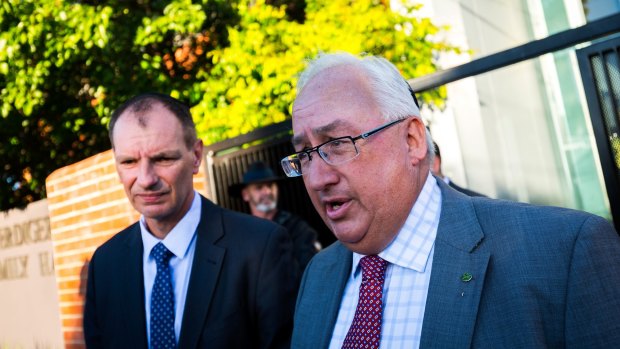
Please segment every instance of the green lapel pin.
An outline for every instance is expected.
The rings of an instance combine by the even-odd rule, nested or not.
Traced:
[[[461,281],[466,282],[468,282],[472,280],[473,279],[473,275],[471,273],[465,272],[461,277]]]

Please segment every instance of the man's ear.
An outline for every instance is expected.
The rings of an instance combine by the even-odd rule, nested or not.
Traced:
[[[435,156],[431,167],[431,172],[435,175],[441,176],[441,158],[437,156]]]
[[[248,202],[250,201],[249,194],[247,188],[248,187],[246,187],[241,190],[241,195],[242,199],[246,202]]]
[[[409,156],[412,164],[416,165],[426,157],[428,152],[428,148],[426,138],[426,128],[423,122],[420,118],[416,117],[412,117],[407,126],[407,141],[409,152]]]
[[[200,138],[195,143],[193,147],[192,152],[194,156],[193,167],[193,174],[197,174],[199,171],[202,160],[203,151],[204,147],[203,142]]]

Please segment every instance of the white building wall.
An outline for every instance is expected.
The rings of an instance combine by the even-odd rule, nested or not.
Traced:
[[[42,200],[31,204],[25,210],[15,209],[0,213],[0,348],[63,348],[63,343],[60,322],[57,287],[55,278],[47,200]]]
[[[448,98],[446,110],[439,112],[421,111],[429,124],[434,138],[441,148],[444,173],[458,183],[492,197],[583,209],[606,217],[610,216],[591,128],[573,48],[451,83],[447,85]],[[439,66],[446,69],[584,24],[586,20],[580,0],[554,0],[543,2],[532,0],[422,0],[422,13],[416,14],[430,17],[435,24],[449,26],[446,39],[462,48],[471,51],[471,55],[445,55],[440,57]]]

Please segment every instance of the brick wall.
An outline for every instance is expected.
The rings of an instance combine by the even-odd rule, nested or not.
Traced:
[[[116,233],[137,220],[139,215],[132,207],[126,197],[115,170],[113,155],[111,150],[58,170],[51,174],[46,180],[47,196],[54,255],[55,270],[58,289],[61,323],[66,348],[84,348],[82,331],[82,314],[88,263],[95,249]],[[204,165],[194,179],[195,189],[205,196],[206,190]]]

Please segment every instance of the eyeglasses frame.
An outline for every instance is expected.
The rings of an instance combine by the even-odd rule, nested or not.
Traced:
[[[308,160],[312,162],[312,157],[311,153],[316,152],[323,161],[330,165],[335,166],[323,157],[323,156],[319,150],[320,147],[331,142],[343,139],[347,139],[351,140],[356,151],[356,154],[351,160],[359,155],[359,149],[358,151],[355,141],[362,139],[366,139],[375,134],[401,122],[408,119],[408,117],[395,120],[387,123],[371,130],[363,133],[355,137],[349,136],[345,136],[332,139],[318,145],[312,148],[303,150],[290,155],[283,158],[281,161],[288,160],[289,157],[297,155],[304,153],[308,155]],[[339,164],[346,163],[346,161],[342,163]]]

